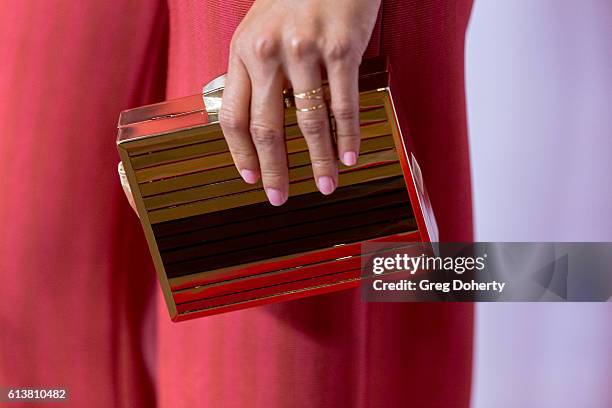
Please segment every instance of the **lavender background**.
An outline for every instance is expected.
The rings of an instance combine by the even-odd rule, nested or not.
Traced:
[[[482,241],[612,241],[612,0],[476,0],[468,33],[467,52],[467,93],[477,240]],[[612,407],[612,304],[481,304],[477,306],[473,408]]]

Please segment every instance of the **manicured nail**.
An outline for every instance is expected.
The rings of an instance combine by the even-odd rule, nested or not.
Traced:
[[[352,166],[356,164],[357,160],[357,154],[353,151],[346,151],[342,156],[342,161],[344,165],[348,166]]]
[[[280,190],[279,189],[271,188],[267,188],[265,189],[269,202],[274,206],[279,206],[283,204],[284,204],[287,199],[287,195]]]
[[[327,195],[331,194],[335,189],[335,183],[333,179],[331,177],[327,176],[322,176],[317,179],[317,184],[319,189],[322,194]]]
[[[246,169],[242,169],[241,171],[240,169],[240,173],[245,182],[246,182],[250,184],[256,184],[259,178],[257,172],[250,170]]]

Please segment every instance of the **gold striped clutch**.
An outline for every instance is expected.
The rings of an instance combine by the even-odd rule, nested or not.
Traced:
[[[410,241],[431,240],[435,226],[429,213],[425,218],[421,208],[429,208],[418,169],[396,117],[397,104],[391,92],[392,86],[386,59],[365,60],[360,69],[360,117],[362,141],[358,164],[349,168],[340,164],[339,187],[330,197],[320,194],[313,179],[306,142],[300,133],[290,95],[285,113],[285,136],[289,163],[290,199],[284,206],[274,207],[268,203],[261,184],[251,185],[244,182],[235,168],[216,117],[223,89],[214,87],[203,94],[124,111],[120,114],[117,144],[122,162],[172,319],[181,320],[358,286],[360,275],[360,243],[375,241]],[[334,129],[334,118],[330,115],[330,125]]]

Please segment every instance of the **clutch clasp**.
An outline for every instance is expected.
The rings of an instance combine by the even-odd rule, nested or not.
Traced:
[[[222,105],[222,97],[225,84],[226,75],[224,74],[215,78],[205,85],[202,90],[202,95],[205,109],[211,120],[218,120],[218,115]]]

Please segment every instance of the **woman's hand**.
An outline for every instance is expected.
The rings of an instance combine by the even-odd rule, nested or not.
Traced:
[[[360,145],[358,83],[358,68],[375,23],[381,0],[256,0],[252,7],[236,31],[232,40],[228,73],[219,119],[235,164],[246,182],[255,183],[261,178],[270,203],[281,206],[288,198],[288,169],[283,124],[284,118],[282,92],[288,81],[296,94],[304,93],[302,98],[296,97],[298,123],[309,149],[314,174],[319,190],[324,194],[330,194],[335,190],[338,180],[337,160],[327,118],[327,107],[320,88],[322,83],[322,69],[326,70],[331,96],[331,108],[336,120],[337,150],[340,161],[349,166],[356,163]]]

